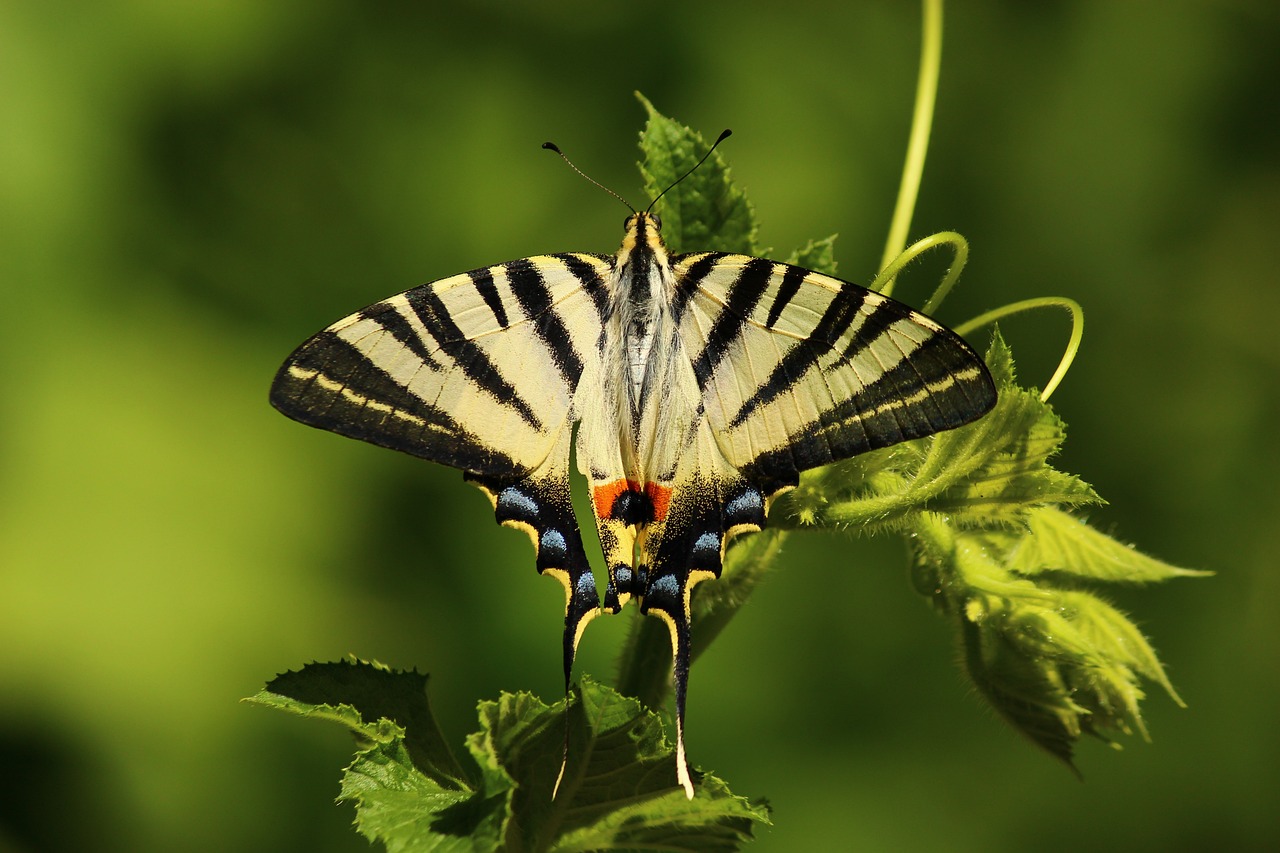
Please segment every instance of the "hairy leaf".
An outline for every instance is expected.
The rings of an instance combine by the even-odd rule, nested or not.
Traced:
[[[1205,576],[1212,573],[1176,567],[1150,557],[1088,525],[1083,519],[1051,506],[1041,506],[1026,514],[1026,522],[1030,535],[1021,537],[1008,553],[1008,568],[1025,575],[1048,573],[1064,573],[1088,580],[1137,584],[1168,580],[1177,577]]]
[[[834,255],[835,234],[819,240],[810,240],[802,247],[790,255],[785,262],[834,276],[837,271],[837,264]]]
[[[356,803],[358,831],[392,851],[688,850],[733,851],[751,838],[754,823],[768,823],[768,809],[733,795],[724,783],[709,774],[699,777],[695,799],[689,801],[675,782],[674,756],[658,717],[635,702],[587,679],[576,691],[570,709],[570,757],[556,797],[552,797],[563,754],[565,723],[563,702],[551,706],[526,693],[508,694],[479,706],[480,729],[465,740],[474,764],[466,770],[451,756],[429,710],[425,675],[392,671],[378,664],[355,661],[312,665],[277,678],[249,701],[304,716],[336,721],[352,730],[360,747],[343,780],[341,798]]]

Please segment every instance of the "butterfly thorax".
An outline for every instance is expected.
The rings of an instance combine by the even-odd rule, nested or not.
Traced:
[[[627,231],[616,261],[612,312],[625,355],[627,394],[632,416],[636,416],[643,408],[654,379],[651,357],[657,332],[666,326],[669,297],[666,291],[671,285],[672,279],[667,253],[655,223],[647,214],[637,213],[628,220]]]
[[[676,284],[656,219],[647,213],[636,213],[627,222],[627,230],[615,264],[610,303],[609,346],[616,347],[619,358],[605,357],[603,364],[614,366],[614,375],[605,379],[605,388],[616,414],[627,474],[637,482],[662,482],[672,477],[693,412],[681,404],[686,396],[678,392],[687,385],[687,359],[681,359],[682,346],[671,307]]]

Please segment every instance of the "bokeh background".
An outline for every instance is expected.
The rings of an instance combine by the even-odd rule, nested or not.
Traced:
[[[352,743],[344,731],[237,703],[280,670],[352,654],[431,672],[433,705],[457,744],[474,726],[476,701],[510,688],[558,696],[561,587],[536,577],[525,537],[493,526],[487,502],[454,472],[302,427],[270,410],[265,393],[278,363],[308,334],[358,307],[432,278],[540,251],[614,251],[625,211],[538,147],[553,138],[596,178],[642,204],[634,161],[643,114],[632,91],[707,134],[736,130],[723,152],[750,193],[777,254],[836,230],[843,275],[873,278],[896,190],[915,84],[921,10],[917,3],[343,3],[319,0],[8,2],[0,7],[0,851],[361,851],[349,806],[332,803]],[[1071,427],[1061,467],[1084,476],[1112,503],[1091,516],[1104,529],[1175,565],[1216,570],[1216,577],[1113,593],[1152,637],[1189,708],[1153,692],[1144,708],[1154,743],[1082,744],[1083,782],[998,722],[960,677],[949,629],[908,586],[904,545],[817,534],[793,537],[776,573],[693,671],[689,726],[692,757],[746,795],[769,797],[776,819],[755,850],[1272,850],[1278,833],[1280,365],[1276,239],[1280,223],[1280,14],[1271,2],[1094,2],[968,2],[948,8],[941,96],[914,236],[954,227],[973,242],[973,260],[941,318],[953,322],[1030,295],[1069,294],[1087,307],[1085,347],[1054,402]],[[1044,383],[1067,336],[1064,316],[1007,322],[1024,381]],[[582,669],[608,680],[627,619],[597,620],[583,643]],[[919,304],[932,286],[918,275],[898,292]]]

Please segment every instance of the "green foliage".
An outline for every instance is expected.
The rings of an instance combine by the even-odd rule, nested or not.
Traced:
[[[834,276],[837,270],[837,264],[834,257],[834,244],[836,236],[832,235],[818,240],[810,240],[801,248],[793,252],[786,258],[785,262]]]
[[[527,693],[507,694],[479,706],[480,729],[465,740],[470,760],[464,769],[453,756],[432,715],[426,694],[427,676],[412,672],[394,672],[379,664],[354,660],[313,665],[277,677],[249,701],[303,716],[335,721],[351,729],[361,747],[345,772],[340,799],[356,803],[358,831],[392,851],[580,851],[601,849],[731,851],[750,838],[752,823],[768,823],[768,809],[732,795],[722,781],[706,774],[699,779],[697,797],[690,802],[673,783],[673,754],[656,715],[641,708],[638,703],[586,678],[576,690],[570,713],[570,761],[554,799],[553,790],[564,747],[565,701],[549,706]]]
[[[664,192],[656,210],[662,217],[664,241],[673,253],[709,250],[760,255],[756,241],[758,229],[754,211],[743,190],[732,182],[728,168],[719,152],[712,153],[706,162],[677,185],[676,181],[689,172],[707,152],[708,146],[700,134],[660,114],[646,98],[636,93],[649,115],[641,136],[640,147],[644,158],[639,164],[645,191],[652,200]]]
[[[1000,394],[993,411],[966,427],[857,457],[804,474],[798,487],[774,501],[767,530],[733,543],[720,581],[699,585],[692,602],[695,657],[731,620],[772,565],[788,532],[813,528],[906,536],[914,552],[914,585],[955,623],[968,673],[984,697],[1013,725],[1068,763],[1081,734],[1145,732],[1139,710],[1142,680],[1154,681],[1178,701],[1151,646],[1126,616],[1087,589],[1086,583],[1143,583],[1196,574],[1143,556],[1088,526],[1071,511],[1102,502],[1090,486],[1048,464],[1065,439],[1065,425],[1037,392],[1017,386],[1011,352],[996,331],[986,357]],[[752,825],[769,822],[768,809],[733,795],[723,781],[701,774],[691,801],[675,785],[672,751],[658,714],[670,691],[669,632],[657,619],[638,619],[622,655],[617,692],[584,678],[569,700],[549,705],[524,692],[479,704],[480,729],[465,739],[469,761],[456,761],[432,716],[425,695],[426,677],[365,663],[315,664],[276,679],[251,701],[302,715],[337,721],[354,731],[361,748],[344,776],[341,798],[356,803],[358,830],[392,850],[734,850],[752,837]],[[690,177],[671,187],[706,151],[701,136],[669,119],[641,97],[649,118],[641,142],[643,175],[651,197],[662,192],[663,233],[673,250],[704,246],[759,254],[755,213],[717,152]],[[811,242],[791,256],[792,261],[834,272],[833,237]],[[569,754],[558,782],[567,729]]]
[[[956,622],[968,673],[982,694],[1011,724],[1056,756],[1070,762],[1075,741],[1084,733],[1145,731],[1139,710],[1141,678],[1156,682],[1178,701],[1150,644],[1123,614],[1081,585],[1092,582],[1142,583],[1203,574],[1173,567],[1145,556],[1088,526],[1068,510],[1102,502],[1089,485],[1048,465],[1065,438],[1065,425],[1038,393],[1017,386],[1011,352],[996,331],[986,358],[1000,393],[996,407],[979,421],[961,428],[838,463],[804,477],[799,487],[779,500],[770,519],[775,526],[843,528],[863,533],[893,532],[906,534],[915,554],[914,586]]]

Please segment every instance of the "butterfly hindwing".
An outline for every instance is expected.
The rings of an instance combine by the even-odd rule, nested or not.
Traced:
[[[765,524],[764,496],[729,465],[719,450],[710,428],[704,423],[698,428],[694,444],[685,455],[671,490],[669,508],[663,517],[642,530],[637,548],[644,578],[641,611],[661,618],[669,630],[673,657],[677,734],[677,779],[692,798],[693,788],[685,756],[685,710],[691,652],[691,596],[696,583],[721,577],[725,549],[733,537],[741,533],[757,531]]]

